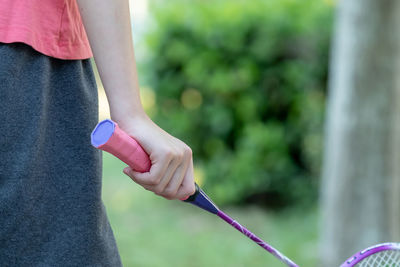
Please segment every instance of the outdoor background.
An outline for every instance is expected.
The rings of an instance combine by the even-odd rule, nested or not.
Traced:
[[[328,0],[236,0],[194,1],[174,0],[157,1],[132,0],[131,5],[132,22],[143,104],[154,121],[170,133],[186,142],[193,150],[196,180],[217,205],[263,239],[303,266],[318,266],[319,208],[318,196],[322,164],[323,134],[328,77],[328,69],[335,3]],[[162,199],[142,189],[122,173],[123,163],[104,152],[103,199],[117,240],[124,266],[175,266],[283,266],[272,256],[218,218],[186,203]],[[108,106],[99,80],[100,119],[108,118]]]
[[[143,1],[133,0],[131,4],[132,21],[142,98],[147,111],[160,126],[192,147],[195,163],[196,181],[221,208],[255,233],[303,266],[316,266],[317,259],[318,225],[317,195],[321,165],[322,136],[333,6],[330,1],[317,0],[187,1],[172,0],[164,1]],[[188,204],[162,199],[142,189],[122,173],[123,163],[104,153],[104,174],[103,197],[118,244],[124,266],[194,266],[280,266],[277,260],[217,217]],[[108,108],[104,93],[100,85],[100,118],[108,118]]]

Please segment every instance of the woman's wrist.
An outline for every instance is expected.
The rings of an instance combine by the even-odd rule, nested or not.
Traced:
[[[123,124],[126,122],[138,120],[145,120],[149,119],[149,118],[143,109],[138,109],[134,110],[126,110],[128,111],[119,110],[115,112],[110,111],[110,113],[111,119],[119,124]]]
[[[132,85],[130,86],[123,86],[116,88],[105,88],[110,110],[111,119],[112,119],[118,123],[129,119],[142,118],[147,117],[140,99],[139,90],[139,86]]]
[[[110,111],[110,115],[112,120],[116,122],[121,128],[130,127],[128,126],[136,123],[134,122],[151,120],[145,112],[143,108],[139,109],[137,109],[123,110],[119,109],[115,111]]]

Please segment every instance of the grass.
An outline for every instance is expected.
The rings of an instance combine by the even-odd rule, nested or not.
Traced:
[[[189,204],[178,201],[169,201],[159,197],[137,185],[121,172],[125,165],[108,154],[104,153],[103,167],[103,198],[118,245],[122,260],[125,267],[139,266],[144,267],[197,267],[230,266],[234,267],[251,266],[285,266],[268,253],[217,217]],[[317,236],[317,214],[316,210],[308,211],[297,211],[278,213],[268,212],[256,207],[237,208],[233,207],[226,207],[222,209],[257,235],[278,249],[301,266],[316,266]]]

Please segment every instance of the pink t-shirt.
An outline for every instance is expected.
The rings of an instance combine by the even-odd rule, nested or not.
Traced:
[[[76,0],[0,0],[0,42],[7,43],[18,42],[22,42],[31,46],[36,50],[46,55],[61,59],[86,59],[93,56],[89,43],[80,15]]]

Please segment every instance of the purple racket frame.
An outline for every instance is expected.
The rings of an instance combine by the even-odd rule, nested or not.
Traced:
[[[376,245],[367,248],[355,254],[345,261],[340,267],[352,267],[359,263],[368,257],[374,254],[385,251],[390,250],[400,250],[400,243],[384,243]]]
[[[149,157],[140,145],[130,136],[118,127],[117,123],[107,119],[101,122],[96,126],[91,135],[91,142],[94,147],[109,152],[130,166],[133,170],[141,172],[146,172],[150,170],[151,164]],[[298,265],[267,243],[219,209],[197,184],[195,184],[196,190],[194,194],[183,201],[187,202],[216,215],[256,243],[289,267],[299,267]],[[379,252],[387,250],[400,250],[400,243],[385,243],[370,247],[352,256],[344,263],[339,267],[352,267],[368,257]]]

